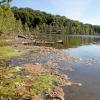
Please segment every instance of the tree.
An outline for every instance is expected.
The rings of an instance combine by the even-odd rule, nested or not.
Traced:
[[[94,34],[100,33],[100,26],[95,26],[88,24],[84,24],[78,21],[75,21],[67,18],[63,16],[56,15],[56,16],[51,14],[45,13],[47,12],[42,12],[38,10],[34,10],[29,8],[21,8],[13,7],[12,10],[16,19],[17,20],[21,20],[23,27],[27,22],[27,24],[31,31],[32,30],[33,30],[40,33],[51,33],[51,32],[55,34],[59,32],[59,33],[70,34],[75,34],[77,35],[82,34],[86,35],[84,34],[88,35],[86,34],[92,34],[96,33]]]
[[[16,32],[21,34],[23,31],[23,26],[21,20],[16,20],[15,28],[15,32]]]
[[[1,0],[0,3],[0,5],[5,3],[9,3],[8,4],[14,0]]]
[[[2,29],[3,19],[3,10],[0,6],[0,35],[2,33]]]
[[[48,32],[50,35],[53,31],[53,26],[50,24],[49,27]]]
[[[0,9],[1,14],[0,15],[0,24],[1,28],[0,26],[0,31],[3,33],[9,33],[13,31],[15,27],[15,20],[14,15],[11,10],[9,5],[4,5],[6,6],[1,6]]]
[[[29,25],[28,27],[27,23],[25,23],[24,28],[25,33],[29,33],[30,32]]]
[[[40,29],[38,25],[36,25],[35,32],[35,34],[39,34],[40,33]]]

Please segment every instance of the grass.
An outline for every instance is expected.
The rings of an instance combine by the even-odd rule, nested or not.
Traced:
[[[21,88],[17,88],[13,87],[14,83],[18,82],[19,84],[28,79],[25,77],[17,77],[13,79],[6,79],[0,87],[0,95],[2,95],[2,96],[7,98],[12,97],[17,94],[24,93],[24,91],[22,90],[19,89]],[[34,79],[31,80],[33,80],[31,86],[30,91],[26,91],[25,89],[26,93],[29,93],[31,95],[35,95],[40,93],[51,87],[53,84],[53,79],[51,75],[42,75]]]
[[[20,67],[12,67],[8,69],[8,72],[11,73],[15,73],[20,72],[22,68]]]
[[[18,67],[12,67],[2,68],[2,70],[0,70],[0,75],[7,75],[8,76],[10,74],[14,74],[21,71],[22,69],[23,68],[16,66]]]
[[[8,87],[0,87],[0,95],[8,97],[14,95],[14,90],[12,88]]]
[[[19,94],[23,92],[23,90],[20,90],[21,89],[15,88],[15,85],[13,84],[18,83],[19,84],[26,80],[26,77],[21,77],[21,76],[19,76],[15,78],[6,79],[2,80],[2,82],[1,82],[1,86],[0,86],[0,96],[2,96],[7,99],[6,100],[8,100],[8,98],[10,98],[16,95],[16,94]],[[4,99],[5,100],[5,99]]]
[[[14,83],[19,82],[17,83],[21,83],[27,79],[28,78],[20,76],[18,77],[17,77],[14,79],[13,80]]]
[[[5,69],[2,71],[0,71],[0,95],[1,96],[4,98],[7,98],[3,100],[7,100],[6,99],[8,100],[8,98],[13,98],[11,97],[15,96],[19,98],[21,98],[22,95],[27,95],[27,92],[30,96],[33,95],[39,94],[48,89],[53,85],[54,79],[52,75],[46,74],[41,74],[40,76],[36,75],[32,74],[34,75],[30,75],[30,77],[22,76],[16,74],[16,73],[21,71],[23,68],[18,66],[16,67],[9,67]],[[16,85],[14,84],[18,84],[19,86],[20,87],[15,87]],[[23,85],[21,84],[25,84],[25,86]],[[30,81],[30,85],[29,83]],[[11,77],[8,77],[9,76]]]
[[[44,75],[40,76],[37,78],[33,80],[32,91],[31,89],[32,94],[36,94],[40,93],[45,90],[51,87],[53,83],[53,79],[51,75]]]
[[[4,86],[8,85],[8,86],[12,86],[13,83],[15,83],[15,82],[19,82],[19,83],[23,82],[26,79],[26,77],[16,76],[16,73],[21,71],[22,69],[21,67],[10,67],[10,68],[9,67],[0,71],[0,81],[3,81],[0,84]],[[16,76],[16,77],[15,76]]]
[[[10,47],[0,47],[0,57],[10,57],[18,55],[18,53],[14,48]]]

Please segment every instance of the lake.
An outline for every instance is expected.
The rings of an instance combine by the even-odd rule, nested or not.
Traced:
[[[100,100],[100,63],[97,62],[100,62],[100,37],[98,36],[68,36],[70,37],[65,37],[64,43],[62,51],[65,53],[69,53],[71,55],[80,59],[79,61],[71,63],[66,64],[74,69],[74,71],[67,73],[64,74],[68,75],[73,80],[77,82],[83,83],[81,87],[74,86],[70,87],[64,87],[65,95],[65,100]]]

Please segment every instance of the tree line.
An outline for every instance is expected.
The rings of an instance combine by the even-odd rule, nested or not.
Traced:
[[[76,21],[69,19],[64,16],[48,14],[48,13],[37,10],[34,10],[30,8],[20,8],[14,7],[10,8],[10,4],[9,3],[13,0],[2,0],[4,1],[0,2],[0,34],[5,33],[11,33],[28,34],[40,34],[44,33],[49,34],[64,34],[81,35],[90,35],[99,34],[100,32],[100,26],[93,25],[89,24],[84,24],[78,21]]]

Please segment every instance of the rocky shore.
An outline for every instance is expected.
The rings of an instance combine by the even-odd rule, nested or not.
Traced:
[[[3,57],[1,56],[0,58],[4,58],[8,59],[9,63],[10,64],[6,65],[6,69],[2,68],[5,66],[2,64],[1,63],[0,77],[1,75],[0,92],[0,99],[2,100],[6,99],[17,100],[21,99],[22,100],[64,100],[64,93],[62,87],[63,86],[69,86],[73,85],[82,86],[82,84],[80,83],[76,83],[70,79],[66,74],[66,76],[60,71],[65,71],[66,73],[73,70],[70,66],[62,67],[59,63],[63,62],[61,61],[67,62],[71,61],[75,61],[76,59],[68,54],[69,55],[65,55],[60,51],[62,50],[55,49],[51,47],[39,46],[26,46],[21,44],[19,45],[16,44],[9,47],[15,49],[17,53],[14,54],[18,54],[17,55],[6,57],[6,55]]]

